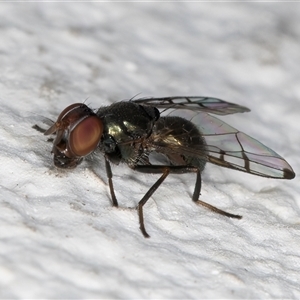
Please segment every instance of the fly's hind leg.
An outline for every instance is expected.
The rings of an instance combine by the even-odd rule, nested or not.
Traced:
[[[32,128],[42,133],[46,132],[46,129],[41,128],[41,127],[36,124],[32,126]]]
[[[231,218],[241,219],[242,217],[242,216],[229,213],[207,203],[199,199],[201,190],[201,174],[199,169],[197,169],[197,175],[196,180],[195,187],[192,199],[197,205],[201,205],[211,210],[211,211],[225,216]]]

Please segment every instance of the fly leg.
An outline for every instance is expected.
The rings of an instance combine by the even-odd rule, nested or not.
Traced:
[[[42,133],[46,132],[46,130],[42,128],[36,124],[32,126],[32,128]]]
[[[136,165],[138,166],[133,166],[132,169],[144,173],[163,173],[161,176],[153,185],[139,202],[137,207],[139,219],[140,227],[140,229],[145,238],[149,238],[150,237],[145,228],[144,222],[143,211],[143,207],[152,195],[162,183],[170,173],[178,173],[178,174],[190,172],[194,172],[197,170],[196,169],[192,167],[182,166],[174,166],[152,165],[140,165],[142,166]]]
[[[197,169],[197,174],[195,187],[192,199],[197,205],[201,205],[209,209],[214,212],[225,216],[231,218],[241,219],[242,217],[242,216],[229,213],[218,208],[209,204],[209,203],[203,201],[199,199],[200,195],[201,187],[201,174],[199,169]]]
[[[111,197],[113,206],[118,207],[118,202],[115,195],[112,179],[113,175],[112,174],[110,163],[107,157],[105,155],[105,163],[107,176],[110,190]]]
[[[32,128],[42,133],[45,133],[46,131],[47,130],[43,128],[36,124],[32,126]],[[47,142],[52,142],[55,140],[53,138],[49,138],[48,137]]]
[[[146,231],[144,224],[143,211],[143,207],[148,200],[165,179],[170,173],[177,174],[187,173],[192,172],[196,173],[196,181],[192,199],[197,205],[201,205],[215,213],[216,213],[232,218],[241,219],[242,216],[237,215],[226,212],[199,199],[200,194],[201,190],[201,174],[199,169],[195,167],[183,166],[174,166],[152,165],[140,165],[142,166],[137,166],[131,167],[135,170],[144,173],[163,173],[162,175],[148,191],[145,195],[140,201],[137,208],[139,217],[140,228],[143,234],[146,238],[150,237]]]
[[[162,175],[161,176],[153,185],[139,202],[137,208],[139,218],[140,228],[141,231],[145,238],[149,238],[150,237],[145,228],[144,222],[143,211],[143,207],[152,195],[157,189],[169,174],[170,173],[170,169],[169,168],[165,168]]]

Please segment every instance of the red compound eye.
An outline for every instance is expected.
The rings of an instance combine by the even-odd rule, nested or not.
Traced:
[[[96,116],[90,116],[85,118],[76,125],[72,130],[70,134],[69,143],[70,150],[77,156],[85,156],[95,150],[100,141],[103,131],[103,124],[101,120]]]

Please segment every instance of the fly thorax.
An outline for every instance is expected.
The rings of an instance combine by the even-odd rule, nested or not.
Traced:
[[[116,151],[116,142],[114,138],[110,134],[106,134],[104,135],[102,140],[101,145],[100,151],[101,150],[106,153],[111,153]]]

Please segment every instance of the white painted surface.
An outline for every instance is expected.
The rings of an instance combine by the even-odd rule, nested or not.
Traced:
[[[145,223],[151,239],[144,239],[139,231],[136,211],[132,209],[158,176],[134,173],[124,165],[113,168],[116,192],[122,209],[111,208],[103,160],[84,163],[74,171],[62,172],[52,167],[51,148],[45,137],[32,129],[39,115],[55,119],[62,109],[74,102],[87,101],[94,108],[137,95],[146,96],[195,95],[216,97],[250,107],[251,113],[227,117],[227,122],[261,141],[286,158],[298,174],[300,170],[299,145],[300,90],[299,85],[300,44],[300,6],[295,3],[181,3],[0,3],[0,10],[0,100],[1,104],[0,115],[0,298],[300,298],[299,178],[290,181],[270,180],[208,165],[203,175],[202,199],[225,210],[245,216],[241,221],[228,219],[195,206],[190,199],[194,183],[194,175],[170,176],[145,207]]]

